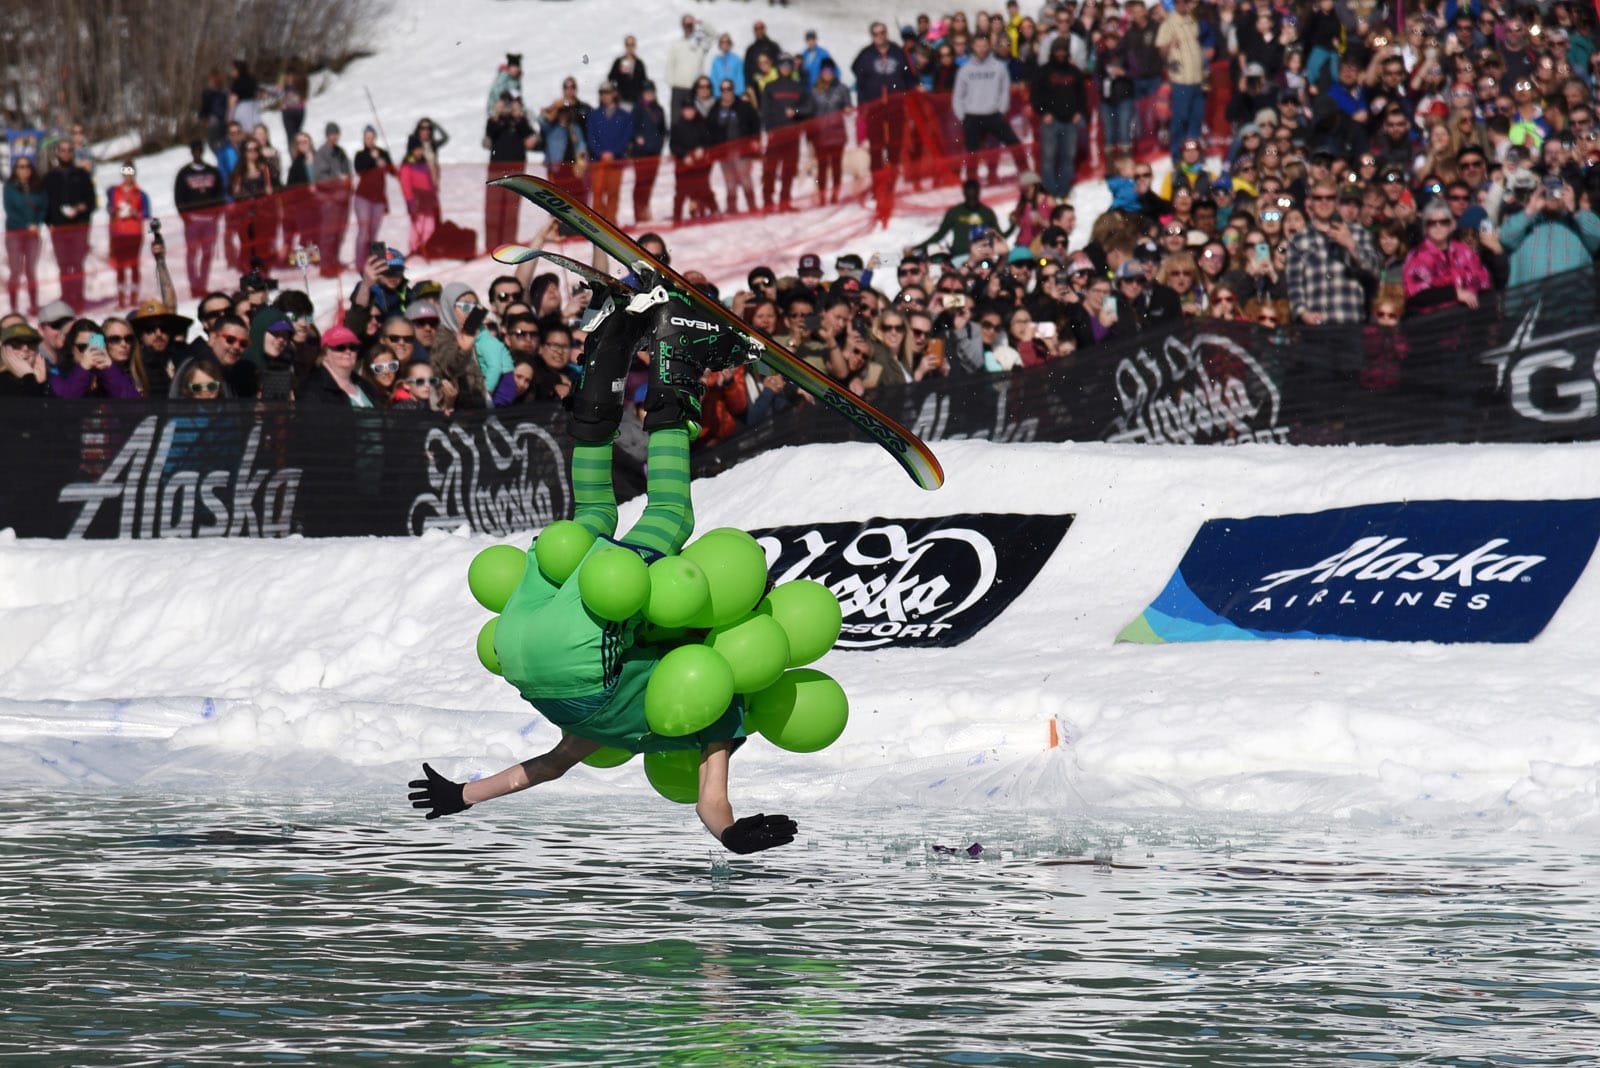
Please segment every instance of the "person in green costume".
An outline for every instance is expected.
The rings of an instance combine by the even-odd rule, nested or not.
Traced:
[[[524,579],[499,616],[494,647],[506,680],[565,733],[555,748],[483,779],[461,785],[423,764],[425,778],[411,781],[409,799],[431,819],[460,812],[475,804],[557,779],[605,745],[642,753],[697,749],[701,754],[696,812],[708,831],[733,853],[751,853],[793,842],[797,827],[787,816],[759,814],[736,820],[727,793],[729,757],[744,740],[744,707],[738,695],[719,719],[697,734],[672,738],[652,733],[645,719],[644,695],[649,676],[668,649],[642,642],[643,617],[618,623],[597,619],[581,603],[576,572],[559,587],[541,574],[531,552]],[[659,285],[626,301],[607,299],[597,319],[591,321],[580,383],[566,399],[575,444],[572,465],[576,520],[597,536],[596,549],[613,543],[638,553],[648,562],[681,551],[694,526],[689,467],[690,426],[699,415],[702,370],[734,357],[739,339],[700,313],[686,298]],[[648,440],[646,508],[637,523],[618,540],[618,512],[612,481],[612,443],[623,415],[625,382],[633,353],[648,344],[653,370],[643,403]]]

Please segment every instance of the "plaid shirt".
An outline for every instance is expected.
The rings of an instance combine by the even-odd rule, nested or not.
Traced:
[[[1361,278],[1376,278],[1380,265],[1380,258],[1370,235],[1362,226],[1350,226],[1354,242],[1353,254],[1309,226],[1289,241],[1286,258],[1286,285],[1292,313],[1297,319],[1304,311],[1321,313],[1327,323],[1360,324],[1366,321],[1367,293]]]

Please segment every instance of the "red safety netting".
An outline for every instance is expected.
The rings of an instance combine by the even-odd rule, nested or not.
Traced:
[[[834,202],[862,207],[862,226],[843,228],[858,235],[893,218],[908,193],[955,188],[968,173],[1009,193],[1021,169],[1040,171],[1038,126],[1024,87],[1016,88],[1006,122],[1020,143],[1013,147],[989,143],[968,154],[947,94],[916,92],[879,100],[783,129],[717,146],[701,159],[656,158],[546,166],[536,150],[525,164],[451,164],[385,182],[385,212],[358,198],[353,181],[293,187],[259,198],[234,202],[212,214],[162,218],[168,263],[180,301],[194,299],[210,289],[231,289],[255,258],[286,286],[320,275],[353,281],[365,244],[374,239],[423,261],[464,260],[482,256],[501,244],[528,243],[544,216],[536,211],[523,212],[517,198],[483,184],[500,173],[545,173],[630,229],[661,229],[742,215],[801,211]],[[63,294],[73,306],[106,314],[119,308],[104,207],[89,228],[81,278],[67,270],[56,285],[51,234],[42,244],[41,301]],[[1104,176],[1106,164],[1098,96],[1091,81],[1087,119],[1080,134],[1076,172],[1079,182]],[[1225,147],[1230,132],[1222,114],[1228,95],[1227,63],[1215,63],[1205,117],[1213,150]],[[1149,107],[1154,120],[1136,138],[1134,155],[1146,159],[1165,155],[1166,88]],[[141,298],[158,295],[146,234],[137,253],[142,263]],[[912,210],[927,212],[927,202],[912,201]]]

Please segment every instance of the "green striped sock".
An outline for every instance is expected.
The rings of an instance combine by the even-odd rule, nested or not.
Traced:
[[[574,520],[598,537],[614,535],[618,524],[618,511],[612,479],[612,444],[579,443],[574,446],[571,470],[574,497],[576,506]]]
[[[694,519],[690,491],[689,436],[686,429],[681,426],[651,432],[649,438],[647,461],[647,506],[637,522],[623,538],[627,543],[668,555],[679,552],[693,531]]]

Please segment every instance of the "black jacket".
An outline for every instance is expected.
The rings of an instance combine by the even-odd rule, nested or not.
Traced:
[[[1037,69],[1032,82],[1031,99],[1033,108],[1039,115],[1048,115],[1058,121],[1068,122],[1082,119],[1086,113],[1085,75],[1069,61],[1061,63],[1051,60]]]
[[[47,225],[53,227],[62,226],[89,225],[92,213],[97,201],[92,179],[87,171],[75,165],[64,166],[56,164],[44,175],[43,184],[47,197]],[[77,206],[81,209],[74,215],[69,215],[63,210],[69,206]]]
[[[324,367],[318,366],[311,371],[295,390],[296,403],[300,405],[327,405],[351,407],[350,398],[339,386]],[[382,410],[383,400],[368,383],[358,377],[353,381],[371,403],[374,409]]]

